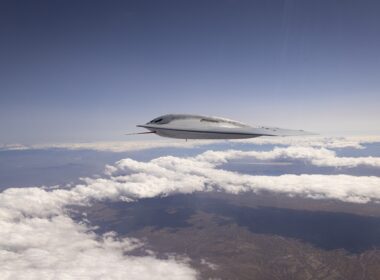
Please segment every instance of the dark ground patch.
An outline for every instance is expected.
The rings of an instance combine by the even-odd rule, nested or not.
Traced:
[[[220,199],[212,198],[198,194],[196,195],[178,195],[160,198],[143,199],[133,203],[117,202],[96,205],[88,211],[88,219],[95,225],[100,225],[98,232],[116,231],[120,234],[126,234],[149,227],[156,229],[168,228],[175,229],[192,226],[189,220],[194,214],[201,211],[222,218],[221,225],[229,223],[248,229],[251,233],[275,235],[287,238],[294,238],[311,244],[322,249],[330,250],[343,249],[352,253],[359,253],[380,246],[380,218],[346,213],[322,211],[316,211],[259,206],[255,207],[239,206]]]

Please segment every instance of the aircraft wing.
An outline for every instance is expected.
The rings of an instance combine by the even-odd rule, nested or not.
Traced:
[[[252,131],[257,134],[259,135],[266,136],[298,136],[317,135],[314,133],[308,132],[303,130],[299,130],[285,129],[273,127],[260,127],[256,128],[253,128]]]

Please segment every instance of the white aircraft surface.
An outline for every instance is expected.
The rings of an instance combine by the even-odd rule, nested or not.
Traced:
[[[307,135],[311,135],[313,134],[302,130],[298,130],[282,129],[273,127],[257,126],[251,126],[240,122],[218,117],[210,117],[198,115],[182,114],[169,114],[158,117],[143,125],[137,125],[137,127],[141,127],[150,131],[148,132],[136,133],[139,134],[154,133],[160,136],[172,138],[185,139],[236,139],[251,138],[263,136],[286,136]]]

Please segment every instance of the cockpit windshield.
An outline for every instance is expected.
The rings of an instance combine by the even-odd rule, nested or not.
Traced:
[[[171,120],[170,118],[163,116],[165,117],[160,117],[156,118],[149,122],[149,124],[166,124],[170,122]]]
[[[159,123],[164,119],[160,118],[157,118],[151,121],[149,122],[152,123]]]

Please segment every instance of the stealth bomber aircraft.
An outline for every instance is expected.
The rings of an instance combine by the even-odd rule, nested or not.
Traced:
[[[263,136],[285,136],[308,135],[312,134],[301,130],[297,130],[283,129],[274,127],[258,126],[252,126],[236,121],[224,118],[216,117],[211,117],[199,115],[181,114],[169,114],[158,117],[147,123],[142,125],[136,125],[148,130],[148,132],[137,133],[139,134],[152,133],[165,137],[184,139],[234,139],[253,138]]]

